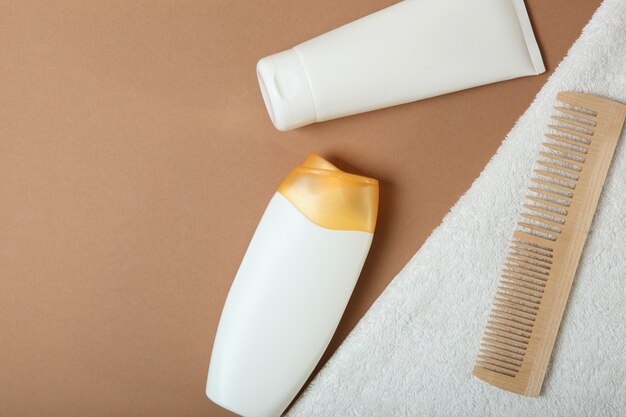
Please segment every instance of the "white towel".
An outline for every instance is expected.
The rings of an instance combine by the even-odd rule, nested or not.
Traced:
[[[541,397],[529,398],[504,391],[489,385],[471,375],[478,348],[507,247],[515,227],[533,166],[541,146],[557,92],[569,90],[595,94],[626,102],[626,0],[605,0],[566,57],[509,134],[494,157],[467,193],[463,196],[428,240],[379,298],[289,412],[289,416],[539,416],[626,415],[626,142],[622,134],[595,217],[553,353]]]

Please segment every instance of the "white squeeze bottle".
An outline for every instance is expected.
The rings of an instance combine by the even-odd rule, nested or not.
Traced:
[[[234,280],[223,309],[212,352],[206,391],[208,397],[221,406],[245,417],[273,417],[281,414],[299,391],[315,367],[330,341],[348,302],[371,245],[378,210],[378,182],[373,179],[343,172],[314,153],[305,162],[290,173],[274,195],[261,219]]]
[[[542,73],[545,69],[523,0],[405,0],[283,51],[263,58],[257,63],[257,72],[262,95],[271,119],[277,129],[284,131],[314,123],[410,102],[469,88],[505,80]]]

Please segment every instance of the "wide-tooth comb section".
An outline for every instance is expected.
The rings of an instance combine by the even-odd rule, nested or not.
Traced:
[[[560,227],[563,223],[554,220],[548,216],[543,214],[539,212],[533,212],[531,213],[523,212],[520,216],[530,221],[533,221],[546,226],[550,226],[556,229],[549,229],[555,231],[560,232]]]
[[[547,175],[547,180],[542,178],[543,174],[539,173],[539,176],[531,179],[534,182],[548,188],[552,188],[557,190],[564,195],[570,197],[573,195],[572,190],[576,187],[570,186],[562,181],[556,181],[551,177]]]
[[[574,108],[569,108],[562,106],[556,106],[552,107],[558,112],[556,113],[562,113],[562,114],[571,116],[577,120],[589,126],[594,127],[598,124],[595,120],[595,115],[581,112],[573,109]]]
[[[569,118],[558,116],[553,115],[551,118],[567,126],[568,125],[573,126],[576,130],[584,133],[589,136],[593,136],[593,127],[588,124],[580,122],[573,118]]]
[[[579,138],[571,138],[561,135],[557,135],[546,133],[545,137],[559,143],[570,145],[582,149],[582,153],[587,153],[587,146],[591,143],[588,141],[584,141]]]
[[[582,163],[574,160],[563,155],[552,152],[547,152],[543,151],[539,153],[539,154],[550,161],[555,161],[557,165],[567,168],[578,173],[582,170]]]
[[[527,257],[539,260],[545,263],[552,263],[552,254],[543,250],[533,247],[527,246],[517,242],[513,242],[510,247],[511,251],[522,254]]]
[[[548,270],[551,269],[550,264],[543,260],[537,260],[536,258],[532,258],[527,256],[521,255],[515,252],[510,252],[506,259],[507,261],[514,262],[519,262],[525,264],[529,266]]]
[[[558,125],[548,125],[548,127],[562,134],[566,134],[566,137],[570,136],[586,142],[587,143],[591,143],[592,135],[593,137],[593,132],[589,133],[590,131],[583,129],[577,129],[574,127],[566,127]]]
[[[573,159],[581,162],[585,162],[583,157],[587,153],[586,148],[568,143],[564,143],[570,146],[564,146],[562,142],[555,141],[555,143],[545,142],[542,144],[546,147],[554,151],[561,152],[565,154],[571,154],[578,157]]]
[[[544,181],[562,187],[563,191],[566,188],[573,191],[576,187],[576,180],[567,179],[563,177],[546,170],[540,169],[536,169],[532,171],[538,175],[530,180]]]
[[[577,181],[579,177],[580,172],[563,165],[554,163],[549,161],[538,160],[537,162],[538,164],[547,168],[553,173],[559,175],[565,179],[575,180]]]
[[[547,212],[553,213],[554,215],[567,216],[567,211],[565,208],[552,204],[551,202],[544,199],[533,196],[527,196],[528,200],[536,204],[536,206]]]
[[[562,191],[557,188],[551,184],[546,185],[542,184],[538,181],[534,181],[541,185],[537,187],[533,186],[528,187],[528,189],[539,194],[547,194],[547,195],[555,198],[564,202],[563,206],[564,205],[569,206],[569,200],[572,198],[573,194],[570,190]]]
[[[523,209],[506,256],[477,357],[474,375],[498,387],[527,396],[539,396],[547,366],[576,269],[626,113],[626,106],[609,100],[577,93],[559,93],[558,98],[562,105],[557,106],[547,133],[528,187],[529,194],[522,205]]]

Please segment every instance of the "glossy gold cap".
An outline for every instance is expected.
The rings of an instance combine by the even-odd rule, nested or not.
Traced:
[[[347,173],[340,170],[317,154],[311,154],[302,164],[291,172],[279,187],[278,191],[300,210],[309,220],[322,227],[329,229],[374,232],[377,216],[379,192],[378,181],[371,178]]]

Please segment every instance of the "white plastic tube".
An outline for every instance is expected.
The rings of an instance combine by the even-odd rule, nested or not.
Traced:
[[[405,0],[282,52],[261,59],[257,65],[257,75],[267,110],[276,128],[283,131],[318,122],[409,102],[490,83],[542,73],[545,69],[523,0]]]
[[[346,306],[362,268],[372,241],[378,206],[378,184],[376,180],[345,173],[313,154],[302,166],[297,168],[288,176],[270,202],[260,222],[234,280],[223,310],[213,348],[206,390],[208,397],[221,406],[246,417],[277,417],[284,411],[310,375],[330,341]]]

